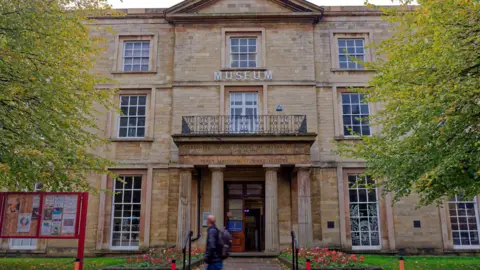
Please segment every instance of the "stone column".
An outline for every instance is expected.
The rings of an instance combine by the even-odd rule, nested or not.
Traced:
[[[179,198],[178,210],[177,231],[177,238],[176,245],[178,248],[182,248],[184,244],[186,238],[186,234],[191,230],[191,205],[192,183],[192,176],[193,166],[186,166],[181,168],[180,173]]]
[[[226,167],[225,165],[210,165],[209,167],[212,172],[211,195],[211,214],[216,217],[216,224],[218,228],[224,228],[224,171]]]
[[[263,165],[266,171],[265,180],[265,252],[279,252],[279,235],[278,212],[278,186],[277,181],[278,171],[281,165]]]
[[[313,248],[312,218],[310,190],[310,166],[302,165],[297,165],[298,197],[298,240],[300,248]]]

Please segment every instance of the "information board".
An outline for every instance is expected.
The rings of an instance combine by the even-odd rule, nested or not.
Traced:
[[[1,218],[1,230],[0,237],[23,238],[29,237],[36,238],[74,238],[78,237],[79,215],[80,210],[81,194],[77,193],[3,193],[1,200],[2,209],[0,209]]]

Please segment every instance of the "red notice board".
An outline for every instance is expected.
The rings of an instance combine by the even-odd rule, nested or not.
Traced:
[[[80,270],[83,265],[84,242],[85,238],[86,222],[88,203],[88,193],[83,192],[0,192],[0,238],[29,238],[52,239],[79,239],[77,259],[80,264]]]
[[[7,192],[5,193],[0,193],[0,238],[45,238],[68,239],[75,239],[79,238],[79,225],[82,218],[82,199],[85,193],[54,193],[32,192]]]

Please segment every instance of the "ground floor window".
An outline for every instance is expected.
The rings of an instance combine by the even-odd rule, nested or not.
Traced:
[[[114,193],[113,197],[112,206],[113,211],[112,214],[111,249],[125,249],[129,250],[134,249],[138,249],[139,245],[140,223],[142,180],[142,176],[121,176],[115,180],[113,189]]]
[[[478,210],[476,200],[474,197],[472,200],[467,200],[458,195],[449,201],[449,208],[451,227],[453,243],[455,248],[480,248],[479,236],[478,219]]]
[[[349,197],[350,222],[352,245],[353,249],[380,249],[380,231],[378,197],[376,188],[367,188],[374,183],[371,178],[358,175],[348,175]]]
[[[37,239],[32,239],[28,238],[30,239],[9,239],[9,247],[10,249],[23,250],[33,250],[37,249]]]

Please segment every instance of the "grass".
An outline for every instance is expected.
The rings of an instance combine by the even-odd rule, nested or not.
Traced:
[[[45,270],[51,269],[54,270],[68,270],[73,269],[73,263],[74,259],[70,258],[0,258],[0,269],[12,269]],[[102,267],[124,264],[127,260],[123,258],[85,258],[85,265],[84,269],[99,269]]]
[[[405,270],[444,269],[466,269],[480,269],[480,257],[468,256],[405,256]],[[68,270],[73,269],[73,259],[69,258],[0,258],[0,269],[40,269]],[[370,255],[364,255],[366,264],[368,265],[381,267],[385,270],[399,270],[398,256]],[[87,258],[85,261],[85,269],[98,269],[102,267],[123,264],[127,261],[122,258]]]
[[[404,258],[406,270],[421,269],[463,269],[480,269],[480,257],[468,256],[405,256]],[[370,255],[364,255],[366,264],[368,265],[381,267],[385,270],[399,270],[398,256]]]

